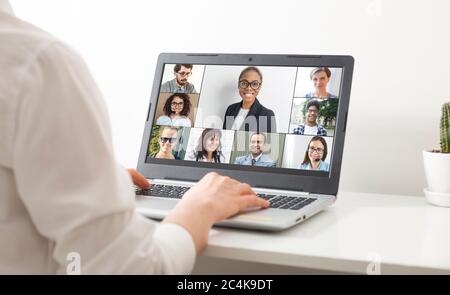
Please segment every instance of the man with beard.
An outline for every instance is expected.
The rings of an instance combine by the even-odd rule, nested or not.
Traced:
[[[171,80],[164,83],[161,87],[161,92],[176,93],[198,93],[195,89],[194,85],[188,82],[188,78],[192,75],[193,65],[191,64],[176,64],[174,67],[174,72],[175,78]]]

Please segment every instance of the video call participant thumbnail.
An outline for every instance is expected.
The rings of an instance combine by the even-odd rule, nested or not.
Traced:
[[[276,133],[277,131],[275,119],[275,115],[273,111],[263,106],[259,101],[257,97],[261,89],[263,78],[261,71],[256,67],[246,67],[240,74],[238,81],[239,94],[242,100],[229,106],[226,111],[223,125],[223,129],[228,129],[261,132]]]
[[[189,95],[184,93],[175,93],[168,97],[164,105],[163,110],[165,115],[159,116],[155,124],[160,125],[166,125],[180,127],[192,127],[192,122],[188,117],[192,104],[191,104]]]
[[[199,162],[224,163],[225,161],[225,157],[222,151],[222,141],[221,143],[222,135],[222,131],[219,129],[206,128],[202,132],[198,139],[195,147],[193,151],[187,155],[187,159]]]
[[[329,163],[323,161],[327,158],[326,157],[328,152],[327,149],[327,143],[322,137],[318,136],[314,136],[310,141],[307,148],[303,161],[299,168],[299,169],[310,170],[325,171],[329,171]]]
[[[305,97],[311,99],[315,98],[320,100],[329,99],[335,99],[339,97],[327,91],[327,87],[331,76],[331,72],[328,67],[317,67],[312,70],[310,74],[310,78],[313,83],[314,88],[314,92],[307,93]]]
[[[155,154],[154,158],[161,159],[176,159],[176,158],[173,153],[173,148],[177,140],[177,135],[178,129],[170,126],[163,126],[159,133],[159,138],[158,142],[159,146],[159,151]]]
[[[257,166],[268,167],[275,167],[276,163],[269,156],[262,154],[266,149],[266,135],[263,133],[254,133],[250,138],[250,142],[249,146],[250,150],[250,154],[245,156],[237,157],[235,160],[234,164],[245,165]]]
[[[160,92],[179,93],[198,93],[195,89],[194,85],[188,82],[188,78],[192,75],[193,68],[193,64],[176,64],[174,67],[174,74],[175,78],[171,80],[164,83],[161,87]]]
[[[312,100],[307,103],[306,109],[305,122],[300,124],[293,130],[293,134],[306,135],[314,135],[327,136],[327,130],[317,122],[320,107],[320,103],[316,100]]]

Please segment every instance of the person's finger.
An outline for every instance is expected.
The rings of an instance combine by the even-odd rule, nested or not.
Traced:
[[[270,202],[269,201],[259,197],[257,197],[257,202],[258,202],[260,207],[263,208],[268,208],[270,206]]]
[[[241,210],[243,210],[249,208],[256,208],[258,207],[263,208],[267,208],[270,206],[270,202],[261,198],[258,197],[250,194],[251,195],[245,195],[240,198],[241,202],[240,203]]]
[[[237,182],[236,187],[238,190],[239,194],[244,195],[256,195],[256,194],[251,187],[251,186],[246,183],[238,183]]]
[[[128,171],[132,178],[134,184],[142,189],[148,189],[150,186],[150,184],[148,180],[141,174],[134,169],[128,169]]]

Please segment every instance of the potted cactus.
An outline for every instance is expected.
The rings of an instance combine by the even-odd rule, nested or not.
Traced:
[[[427,200],[431,203],[439,206],[450,207],[450,127],[450,102],[446,102],[442,108],[442,115],[440,123],[440,150],[424,151],[423,154],[425,171],[428,187],[424,190]]]

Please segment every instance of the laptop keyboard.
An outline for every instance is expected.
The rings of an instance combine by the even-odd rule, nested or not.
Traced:
[[[270,202],[270,208],[286,209],[293,210],[298,210],[312,203],[317,200],[317,198],[303,197],[296,197],[280,195],[268,194],[256,194],[260,197]],[[181,199],[185,192],[191,188],[189,187],[176,186],[166,185],[161,185],[157,184],[152,186],[148,189],[136,189],[136,195],[158,197],[176,199]]]

